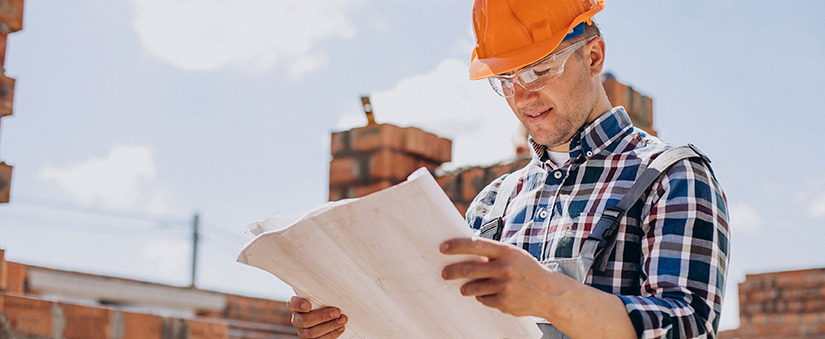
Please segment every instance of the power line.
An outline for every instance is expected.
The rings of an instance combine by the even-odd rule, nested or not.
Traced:
[[[99,216],[114,217],[126,219],[176,224],[189,224],[189,217],[184,217],[173,215],[154,213],[149,213],[141,211],[121,209],[108,209],[97,207],[82,206],[74,202],[51,198],[21,195],[15,195],[15,204],[19,201],[31,206],[50,209],[66,210],[68,211]]]

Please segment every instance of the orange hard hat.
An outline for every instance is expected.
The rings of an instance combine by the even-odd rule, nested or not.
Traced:
[[[590,23],[593,15],[605,8],[603,0],[475,0],[473,8],[473,20],[477,43],[473,53],[469,72],[472,80],[482,79],[523,67],[539,60],[555,50],[572,29],[585,22]]]

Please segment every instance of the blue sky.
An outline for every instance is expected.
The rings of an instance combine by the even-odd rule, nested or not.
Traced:
[[[16,80],[14,115],[3,119],[0,134],[0,159],[15,166],[11,203],[0,207],[0,244],[10,261],[184,285],[189,283],[189,226],[193,213],[200,213],[202,233],[198,286],[221,291],[282,299],[289,297],[291,290],[269,275],[233,262],[248,238],[241,232],[245,224],[273,213],[292,214],[326,202],[330,132],[364,124],[358,97],[371,94],[378,121],[418,126],[454,140],[453,166],[490,163],[512,156],[512,136],[518,123],[502,100],[483,82],[469,82],[466,70],[473,41],[469,1],[283,0],[186,1],[146,0],[82,0],[61,2],[26,0],[23,31],[9,36],[5,72]],[[816,113],[825,87],[825,2],[811,0],[792,3],[743,1],[610,1],[596,19],[604,31],[607,48],[607,69],[623,82],[654,98],[654,125],[662,139],[676,144],[694,143],[709,155],[728,197],[733,233],[730,278],[722,328],[737,327],[736,286],[749,273],[825,266],[825,253],[819,241],[825,234],[825,174],[822,170],[825,117]]]

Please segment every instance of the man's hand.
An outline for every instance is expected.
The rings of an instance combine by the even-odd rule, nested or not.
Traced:
[[[345,330],[344,326],[348,320],[346,316],[342,314],[338,308],[333,307],[329,307],[316,310],[311,310],[312,307],[309,301],[303,298],[293,296],[287,303],[287,307],[292,313],[292,318],[291,323],[297,329],[297,333],[300,338],[327,339],[338,338]]]
[[[463,262],[446,266],[442,272],[442,277],[448,280],[466,278],[472,279],[461,287],[462,295],[473,296],[484,305],[496,308],[503,312],[517,316],[535,316],[548,318],[548,309],[558,297],[567,291],[570,284],[576,282],[566,276],[552,272],[546,269],[529,253],[514,246],[482,238],[454,239],[443,243],[439,249],[445,254],[471,254],[484,257],[489,260]]]
[[[442,243],[440,249],[443,254],[469,254],[481,256],[487,259],[457,263],[445,267],[442,272],[442,277],[447,280],[467,278],[471,280],[461,287],[461,293],[466,296],[473,296],[484,305],[496,308],[503,312],[517,316],[536,316],[550,321],[555,326],[572,338],[635,338],[636,334],[623,303],[619,298],[580,283],[560,273],[555,273],[544,267],[529,253],[514,246],[483,238],[454,239]]]

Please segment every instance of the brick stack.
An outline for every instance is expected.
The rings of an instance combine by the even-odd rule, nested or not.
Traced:
[[[752,338],[757,339],[780,338],[784,339],[811,338],[825,338],[825,268],[747,275],[745,281],[739,285],[740,323],[739,329],[721,333],[719,338]]]
[[[4,117],[12,114],[14,87],[15,80],[5,75],[5,66],[6,42],[9,34],[18,31],[22,29],[23,11],[23,0],[0,0],[0,64],[3,68],[3,74],[0,74],[0,122]],[[8,203],[10,196],[10,191],[12,167],[4,162],[0,162],[0,203]]]
[[[451,160],[451,141],[414,127],[404,128],[388,124],[375,124],[340,132],[332,133],[331,148],[332,159],[330,163],[329,192],[329,201],[363,196],[391,186],[406,180],[407,176],[420,167],[425,167],[432,172],[443,163]]]
[[[459,211],[464,214],[472,201],[479,192],[486,186],[495,179],[504,174],[512,172],[525,166],[530,160],[529,155],[485,167],[476,166],[463,168],[441,174],[436,179],[439,184]]]
[[[623,106],[636,127],[638,127],[653,135],[657,135],[657,133],[653,128],[653,103],[651,98],[642,94],[635,90],[630,86],[623,84],[616,80],[614,76],[609,73],[605,73],[602,78],[602,82],[609,100],[613,106]]]

